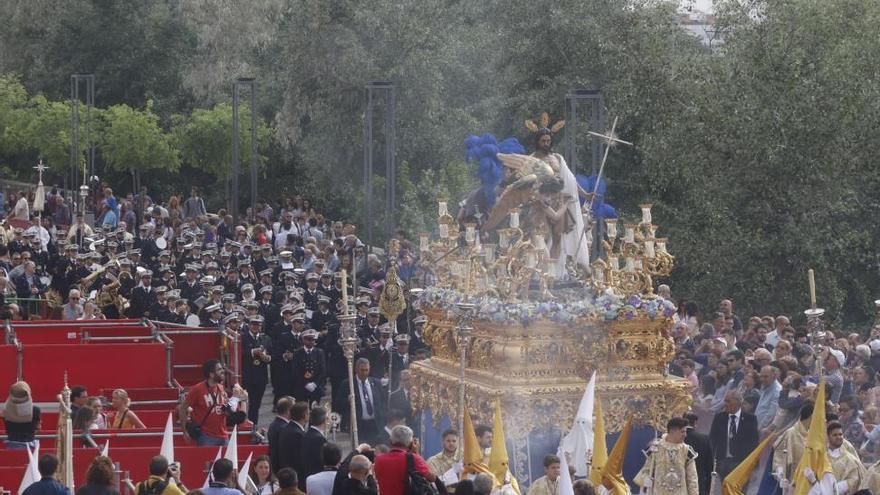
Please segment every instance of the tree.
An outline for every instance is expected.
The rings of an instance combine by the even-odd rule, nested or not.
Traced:
[[[224,180],[229,174],[230,168],[232,123],[232,105],[225,103],[215,105],[212,109],[195,109],[189,117],[176,116],[173,132],[184,163]],[[245,168],[249,166],[251,153],[250,109],[242,104],[239,109],[239,161]],[[266,165],[267,159],[264,153],[272,133],[265,123],[257,119],[258,162],[261,167]]]
[[[158,117],[152,110],[152,105],[149,100],[144,110],[134,109],[125,104],[112,106],[102,112],[102,126],[99,134],[98,149],[103,159],[109,167],[117,171],[161,169],[171,172],[176,171],[180,164],[180,153],[173,145],[171,136],[163,131],[158,124]]]

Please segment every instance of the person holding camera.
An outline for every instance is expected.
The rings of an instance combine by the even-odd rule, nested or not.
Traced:
[[[182,483],[180,469],[178,463],[169,464],[168,460],[160,454],[151,459],[149,466],[149,477],[137,485],[136,495],[184,495],[188,490]]]
[[[203,365],[203,372],[205,380],[193,386],[179,406],[179,418],[184,422],[183,429],[185,437],[195,441],[198,446],[213,445],[225,446],[228,440],[228,436],[226,412],[229,408],[227,395],[223,385],[225,371],[223,366],[218,360],[208,360]],[[192,412],[187,414],[190,407]]]
[[[419,455],[420,447],[419,439],[413,437],[413,431],[405,425],[398,425],[391,430],[390,437],[391,451],[377,456],[375,460],[374,473],[379,489],[383,495],[404,495],[406,491],[404,481],[408,472],[408,457],[412,458],[413,471],[419,474],[429,483],[434,483],[436,478],[423,458]]]

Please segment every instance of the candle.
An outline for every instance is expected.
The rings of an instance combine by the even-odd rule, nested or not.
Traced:
[[[609,265],[612,270],[619,270],[619,261],[617,257],[613,256],[609,257]]]
[[[635,270],[639,271],[642,270],[643,267],[642,260],[641,258],[636,258],[634,262],[634,266]]]
[[[342,300],[344,315],[348,316],[349,312],[348,301],[347,278],[347,272],[344,268],[341,270],[342,290]]]
[[[609,239],[613,239],[617,237],[617,223],[618,223],[616,219],[608,219],[606,221],[607,235]]]
[[[487,244],[483,245],[483,249],[486,256],[486,262],[490,264],[495,261],[495,249],[497,247],[493,244]]]
[[[808,276],[810,296],[811,309],[816,309],[816,292],[814,270],[809,268],[808,272]]]
[[[467,223],[466,226],[465,240],[469,243],[474,243],[475,239],[475,229],[476,225],[473,223]]]
[[[660,253],[666,254],[667,253],[666,242],[666,238],[660,238],[662,239],[657,239],[656,246],[656,251]]]
[[[419,234],[420,242],[420,251],[424,252],[429,250],[429,234],[425,232],[423,232]]]
[[[507,229],[501,229],[498,231],[499,235],[499,244],[502,249],[507,249],[509,245],[509,241],[508,234],[506,230]]]
[[[634,234],[635,236],[635,225],[626,224],[625,229],[625,233],[624,242],[629,243],[634,243],[635,241]]]
[[[519,228],[519,209],[515,208],[510,210],[509,215],[510,213],[510,228],[514,229]]]
[[[439,200],[441,201],[438,201],[438,216],[442,217],[448,215],[448,212],[447,201],[443,200]]]
[[[629,257],[625,259],[625,271],[628,272],[634,272],[635,270],[635,261],[633,258]]]
[[[539,234],[535,234],[535,239],[534,246],[537,250],[542,251],[546,250],[546,245],[545,240],[543,235]]]
[[[653,240],[646,240],[644,244],[644,250],[645,256],[649,259],[653,259],[655,256],[655,245]]]
[[[448,238],[449,234],[448,225],[442,222],[439,226],[439,234],[441,238],[446,239]]]
[[[593,275],[597,282],[604,282],[605,280],[605,276],[603,268],[602,268],[598,266],[594,266],[593,269]]]
[[[642,204],[640,206],[642,213],[642,224],[646,225],[650,225],[652,222],[651,207],[653,206],[650,204]]]

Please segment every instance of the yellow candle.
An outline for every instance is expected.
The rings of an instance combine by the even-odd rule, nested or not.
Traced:
[[[809,284],[810,298],[811,308],[814,309],[816,308],[816,292],[814,270],[809,268],[808,273]]]

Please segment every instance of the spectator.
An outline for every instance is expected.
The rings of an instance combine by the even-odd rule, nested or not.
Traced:
[[[122,389],[115,389],[112,394],[112,400],[111,404],[114,411],[109,414],[107,419],[109,428],[114,430],[125,429],[144,429],[145,426],[134,412],[130,408],[131,401],[126,391]]]
[[[474,495],[475,493],[473,481],[469,479],[464,479],[455,484],[455,495]]]
[[[474,493],[477,495],[490,495],[492,492],[494,484],[494,480],[492,476],[486,473],[480,473],[475,476],[473,481],[474,485]]]
[[[87,405],[89,396],[85,387],[81,385],[77,385],[72,387],[70,401],[71,399],[71,413],[74,418],[78,409],[79,408]]]
[[[758,429],[763,431],[769,427],[775,418],[779,402],[779,397],[782,387],[777,378],[778,374],[778,370],[771,366],[767,365],[762,367],[759,374],[760,386],[760,393],[759,398],[755,412],[758,420]]]
[[[55,477],[59,462],[56,456],[52,454],[42,454],[38,461],[38,470],[42,479],[35,482],[25,489],[22,495],[70,495],[70,489],[57,481]]]
[[[279,495],[304,495],[302,491],[299,490],[298,485],[298,477],[296,471],[291,468],[284,468],[278,472],[278,482],[280,489],[274,494]]]
[[[76,492],[76,495],[120,495],[114,486],[114,464],[108,456],[99,455],[91,462],[85,475],[85,484],[79,487]]]
[[[418,439],[414,439],[412,430],[408,426],[398,425],[392,430],[390,438],[391,452],[377,456],[374,468],[375,475],[379,489],[383,495],[404,495],[404,481],[407,470],[407,458],[412,456],[414,465],[414,470],[422,475],[428,481],[434,483],[436,477],[422,458],[418,453],[420,446]]]
[[[307,491],[306,480],[312,475],[321,472],[324,467],[322,456],[322,447],[328,442],[324,432],[327,426],[327,412],[325,408],[320,406],[316,406],[310,411],[309,418],[310,425],[303,438],[302,443],[303,469],[299,477],[299,489]]]
[[[321,448],[321,459],[323,466],[323,471],[309,476],[306,481],[306,491],[307,495],[332,495],[333,491],[334,483],[342,456],[341,450],[337,445],[328,442],[323,444]]]
[[[269,426],[267,432],[267,436],[269,448],[269,455],[272,465],[272,471],[277,473],[280,469],[279,460],[280,460],[279,443],[279,437],[282,430],[290,421],[291,415],[291,410],[295,402],[292,397],[285,396],[280,398],[276,404],[276,417]]]
[[[828,398],[835,404],[839,402],[843,391],[844,383],[844,379],[840,369],[845,365],[846,359],[844,353],[836,349],[828,349],[824,358],[824,365],[826,382],[830,388],[828,394]]]
[[[298,472],[303,472],[302,442],[305,435],[309,419],[309,411],[308,404],[304,402],[296,402],[291,409],[291,421],[283,428],[279,434],[279,450],[280,454],[279,465],[282,468],[292,468]]]
[[[228,439],[228,433],[226,425],[226,417],[222,410],[222,406],[226,405],[229,399],[223,386],[225,371],[222,364],[216,360],[208,360],[203,365],[202,369],[205,380],[192,387],[180,405],[178,411],[178,416],[183,422],[189,417],[191,423],[199,429],[201,434],[195,440],[198,446],[209,445],[218,445],[225,446]],[[190,439],[190,432],[195,430],[184,427],[184,435]],[[192,411],[188,414],[190,407]]]
[[[277,491],[279,487],[278,481],[272,473],[271,462],[269,456],[263,455],[256,458],[251,465],[249,476],[256,486],[258,490],[257,495],[271,495]]]
[[[78,320],[83,314],[83,308],[80,303],[81,297],[81,292],[77,289],[70,289],[68,297],[68,303],[62,306],[62,320]]]
[[[378,495],[378,492],[375,481],[371,480],[369,475],[372,465],[369,459],[363,455],[355,455],[351,460],[348,466],[349,477],[343,479],[338,492],[334,488],[334,495]],[[403,485],[403,473],[400,478],[401,494]],[[384,491],[382,495],[388,495]]]
[[[185,219],[193,219],[197,217],[203,216],[207,214],[205,207],[204,202],[199,195],[198,187],[191,188],[190,197],[184,202],[183,214]]]
[[[589,480],[585,479],[576,480],[573,484],[573,491],[574,495],[596,495],[596,491],[593,485]]]
[[[204,495],[242,495],[242,492],[235,488],[237,485],[236,474],[232,462],[227,459],[223,458],[215,461],[211,470],[213,480],[209,482],[209,487],[200,489]]]
[[[137,485],[136,495],[182,495],[187,492],[186,488],[181,482],[181,475],[178,463],[170,464],[165,457],[159,455],[152,458],[149,465],[149,477]]]
[[[7,437],[5,444],[7,449],[17,449],[36,448],[35,433],[39,430],[41,419],[41,409],[33,403],[30,386],[25,381],[20,381],[13,384],[10,388],[9,394],[4,406],[3,415]]]
[[[22,220],[27,221],[30,215],[28,201],[26,192],[22,190],[19,193],[19,198],[14,207],[12,214],[12,218],[18,220]]]

